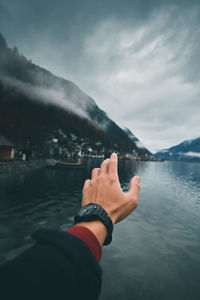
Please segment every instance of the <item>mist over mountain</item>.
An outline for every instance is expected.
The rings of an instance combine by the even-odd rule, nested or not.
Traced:
[[[130,130],[131,129],[129,129],[125,127],[124,130],[125,132],[132,141],[136,144],[138,148],[141,148],[144,153],[148,155],[152,155],[152,154],[141,142]]]
[[[191,161],[200,162],[200,137],[198,138],[193,139],[189,140],[186,140],[179,144],[168,149],[164,149],[156,153],[155,156],[163,159],[170,160],[189,161]]]
[[[108,117],[106,113],[100,109],[92,99],[84,93],[73,82],[58,77],[46,70],[34,64],[19,53],[17,48],[12,49],[8,48],[5,38],[0,34],[0,134],[15,143],[25,143],[27,140],[35,145],[39,145],[55,130],[60,129],[67,133],[72,132],[78,136],[87,137],[96,140],[100,140],[106,148],[132,153],[134,151],[142,156],[147,153],[145,149],[138,147],[135,141],[127,135],[127,133]]]

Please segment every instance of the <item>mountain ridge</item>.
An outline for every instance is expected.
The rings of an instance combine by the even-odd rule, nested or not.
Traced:
[[[200,162],[200,137],[192,139],[188,140],[185,140],[182,142],[178,144],[167,149],[164,149],[160,151],[155,154],[156,157],[168,160],[190,161]]]

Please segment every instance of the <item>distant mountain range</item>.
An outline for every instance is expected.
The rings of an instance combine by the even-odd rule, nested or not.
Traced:
[[[72,132],[78,136],[87,137],[97,141],[100,140],[107,148],[130,153],[135,152],[141,156],[151,153],[145,147],[141,147],[137,138],[132,138],[128,131],[122,129],[113,121],[108,117],[106,113],[97,106],[94,100],[81,91],[73,82],[58,77],[46,70],[34,64],[19,53],[17,48],[12,49],[8,48],[7,43],[4,37],[0,34],[0,136],[4,136],[14,143],[19,143],[23,144],[27,141],[34,145],[41,145],[54,130],[61,129],[66,133]]]
[[[168,149],[164,149],[160,151],[155,154],[156,157],[161,158],[166,160],[170,160],[189,161],[195,161],[200,162],[200,137],[198,138],[193,139],[189,140],[186,140],[179,144]]]

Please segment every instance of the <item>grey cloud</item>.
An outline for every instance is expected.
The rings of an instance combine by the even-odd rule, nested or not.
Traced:
[[[199,117],[200,108],[199,97],[200,65],[199,60],[200,46],[199,41],[200,29],[200,1],[160,0],[121,1],[117,0],[107,1],[69,1],[59,0],[55,6],[55,1],[38,1],[12,0],[8,1],[0,0],[1,5],[7,13],[6,17],[0,18],[0,26],[8,39],[10,46],[16,45],[27,57],[56,74],[71,80],[78,84],[84,92],[92,96],[99,106],[103,109],[120,125],[129,127],[144,144],[152,150],[169,147],[178,142],[196,135],[200,132]]]
[[[92,69],[90,81],[94,75],[95,77],[96,86],[92,89],[87,82],[85,88],[91,92],[99,102],[97,103],[102,103],[111,116],[119,122],[129,124],[134,133],[142,138],[143,142],[153,150],[159,147],[170,146],[179,141],[195,135],[200,131],[198,119],[200,108],[199,98],[200,90],[198,82],[199,78],[195,76],[194,81],[189,74],[194,71],[194,65],[198,74],[200,67],[197,55],[193,64],[189,64],[194,58],[193,46],[199,47],[197,41],[198,29],[186,24],[192,20],[196,21],[197,16],[192,9],[188,14],[187,22],[182,17],[175,21],[170,26],[171,15],[161,14],[148,22],[137,28],[125,27],[116,20],[111,20],[103,22],[93,35],[89,37],[86,43],[86,55],[95,61],[95,68]],[[127,40],[131,45],[124,45],[124,37],[127,33]],[[158,132],[165,127],[167,129],[159,135]],[[139,134],[137,134],[137,128],[143,127],[143,131],[138,130]],[[169,144],[163,143],[163,137]],[[131,44],[131,37],[134,40]],[[98,71],[94,74],[95,69]]]

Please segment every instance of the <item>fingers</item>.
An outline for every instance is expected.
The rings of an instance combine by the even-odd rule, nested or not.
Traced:
[[[134,176],[130,182],[130,186],[128,194],[131,198],[136,199],[138,202],[139,197],[140,185],[140,177],[138,176]]]
[[[108,170],[109,174],[113,175],[118,176],[118,157],[116,153],[112,153],[110,157],[110,161],[109,163]]]
[[[110,159],[107,159],[103,161],[100,168],[94,168],[92,171],[91,179],[95,179],[97,177],[101,174],[102,175],[108,174],[108,173],[112,175],[118,176],[118,158],[116,153],[112,153],[112,156],[111,154]]]
[[[99,176],[100,170],[100,168],[94,168],[92,171],[91,179],[94,179]]]
[[[100,172],[101,175],[104,175],[108,173],[108,167],[110,159],[107,159],[103,161],[101,165]]]
[[[84,184],[83,189],[85,189],[89,187],[91,180],[89,179],[87,179]]]

